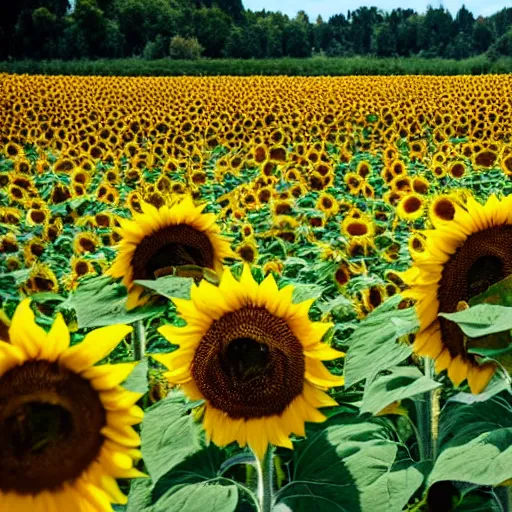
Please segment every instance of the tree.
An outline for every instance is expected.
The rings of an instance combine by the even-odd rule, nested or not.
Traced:
[[[453,24],[454,32],[459,35],[462,33],[468,36],[470,36],[472,32],[475,19],[472,13],[463,5],[462,6],[457,13]]]
[[[107,36],[107,23],[102,10],[97,7],[96,0],[77,0],[76,6],[72,16],[75,24],[75,30],[80,33],[86,44],[86,49],[84,49],[86,53],[85,57],[99,57],[103,56],[104,42]]]
[[[389,22],[383,22],[376,28],[371,49],[380,57],[389,57],[395,55],[397,48],[397,40],[396,33]]]
[[[38,54],[40,58],[55,58],[57,53],[57,41],[56,34],[58,34],[57,25],[58,27],[57,16],[51,12],[44,6],[33,11],[32,15],[33,33],[33,39],[38,49]]]
[[[482,53],[488,50],[493,40],[493,34],[491,29],[483,18],[480,16],[474,24],[472,32],[472,44],[474,48],[477,53]]]
[[[205,57],[219,57],[221,56],[229,36],[232,20],[224,11],[217,7],[207,8],[202,7],[193,14],[195,31],[194,32],[199,42],[204,48]]]
[[[431,57],[444,56],[445,50],[452,37],[453,31],[453,19],[450,13],[442,7],[437,8],[433,8],[429,6],[425,15],[419,24],[418,39],[419,48],[423,50],[424,56]]]
[[[241,0],[198,0],[197,5],[198,8],[203,7],[210,8],[217,7],[225,13],[231,18],[240,23],[243,19],[244,8]]]
[[[290,21],[288,25],[286,26],[284,35],[285,53],[288,56],[301,58],[311,56],[311,48],[309,41],[307,28],[303,20],[299,18]]]
[[[200,58],[203,48],[200,44],[196,38],[185,38],[181,36],[177,35],[172,38],[169,47],[169,54],[171,58],[176,59],[196,60],[196,59]]]
[[[376,7],[361,7],[352,12],[352,20],[350,28],[350,37],[353,43],[354,51],[359,54],[366,54],[370,53],[373,33],[376,24],[382,21],[382,16],[378,11]]]
[[[329,47],[334,37],[334,32],[332,26],[324,22],[319,15],[313,28],[313,45],[316,50],[327,50]]]
[[[446,51],[446,57],[456,59],[464,59],[469,57],[473,54],[472,41],[472,36],[464,32],[459,32],[456,36],[452,42],[448,44]]]
[[[495,32],[498,38],[505,34],[508,30],[512,24],[512,8],[504,8],[489,18],[492,23],[493,23]]]
[[[167,0],[116,0],[116,5],[117,16],[120,28],[126,40],[126,54],[140,54],[148,42],[154,39],[158,33],[165,37],[171,37],[177,34],[176,14],[170,6]]]
[[[401,56],[409,56],[415,54],[419,51],[418,36],[421,20],[418,15],[413,15],[401,21],[396,28],[397,46],[397,53]]]

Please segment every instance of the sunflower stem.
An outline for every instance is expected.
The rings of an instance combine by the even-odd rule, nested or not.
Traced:
[[[439,399],[436,391],[424,393],[419,400],[415,401],[417,416],[417,422],[419,435],[418,442],[421,460],[435,460],[437,448],[438,414]],[[433,375],[433,370],[431,358],[424,357],[424,373],[427,378],[432,379]]]
[[[256,461],[256,467],[258,479],[257,494],[258,500],[260,507],[260,512],[271,512],[273,505],[273,466],[274,460],[273,453],[273,449],[271,445],[269,445],[265,454],[261,461],[255,453],[254,453]]]
[[[146,343],[145,334],[145,330],[144,325],[142,320],[139,320],[134,323],[134,329],[132,339],[133,358],[135,361],[139,361],[143,359],[145,354],[145,347]]]

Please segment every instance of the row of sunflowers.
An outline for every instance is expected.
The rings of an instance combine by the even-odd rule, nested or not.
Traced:
[[[512,82],[509,77],[177,78],[52,77],[1,75],[0,132],[0,351],[0,429],[6,441],[0,461],[0,508],[6,510],[149,511],[191,511],[207,506],[217,511],[247,511],[502,510],[512,476],[507,438],[512,422],[509,370],[510,285],[512,242],[510,107]]]

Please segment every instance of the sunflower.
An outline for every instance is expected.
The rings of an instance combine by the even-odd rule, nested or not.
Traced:
[[[243,261],[250,263],[254,263],[258,258],[258,245],[257,241],[254,236],[250,236],[245,238],[241,244],[237,247],[236,251],[240,256]]]
[[[131,308],[143,302],[141,295],[144,289],[134,284],[134,280],[156,279],[161,272],[167,269],[184,265],[195,265],[215,270],[218,274],[222,273],[222,263],[225,258],[237,258],[236,254],[231,250],[228,239],[220,234],[220,229],[215,223],[215,215],[201,213],[206,205],[195,206],[191,197],[187,196],[171,207],[165,205],[159,209],[141,202],[142,214],[134,213],[133,220],[119,219],[120,227],[115,230],[121,237],[118,254],[108,273],[115,278],[123,278],[122,283],[130,290],[127,307]]]
[[[348,215],[343,221],[341,227],[342,234],[346,236],[354,247],[356,244],[363,249],[364,254],[366,254],[369,247],[373,247],[373,237],[375,229],[371,218],[365,215],[357,216],[357,211],[355,215]]]
[[[3,340],[7,342],[10,342],[9,334],[9,330],[11,323],[10,319],[9,318],[3,309],[0,309],[0,340]]]
[[[429,218],[433,225],[437,227],[453,220],[455,215],[458,202],[455,195],[450,194],[439,194],[431,199],[429,207]]]
[[[321,361],[336,359],[344,355],[320,341],[332,324],[311,322],[307,316],[312,300],[296,304],[292,302],[293,286],[287,286],[279,290],[271,273],[259,286],[254,280],[249,267],[245,265],[240,281],[236,280],[228,269],[224,272],[218,288],[204,281],[191,289],[191,300],[175,300],[179,313],[188,325],[182,329],[167,324],[158,330],[169,341],[180,346],[175,353],[153,356],[170,370],[166,375],[170,382],[181,385],[186,394],[193,400],[205,399],[204,427],[209,438],[217,445],[224,446],[236,440],[242,446],[249,445],[261,459],[270,443],[292,449],[290,434],[305,435],[304,423],[308,421],[321,422],[326,418],[316,408],[337,405],[325,392],[327,388],[343,385],[343,378],[330,374]]]
[[[83,231],[85,232],[78,233],[75,237],[73,245],[75,255],[76,254],[93,253],[97,250],[100,245],[100,239],[95,233],[91,232],[87,232]]]
[[[408,194],[404,195],[398,204],[396,211],[399,218],[406,221],[412,222],[422,217],[424,210],[424,200],[422,196],[413,192]]]
[[[124,390],[120,386],[134,367],[132,363],[94,367],[93,365],[110,353],[131,330],[128,326],[116,325],[98,329],[88,334],[80,344],[70,347],[69,331],[60,313],[48,333],[36,324],[28,298],[17,307],[8,331],[8,341],[0,341],[1,360],[0,379],[0,432],[4,441],[0,448],[0,510],[80,510],[85,512],[112,511],[111,503],[125,504],[127,500],[114,479],[144,476],[133,468],[133,460],[140,457],[136,448],[141,441],[131,426],[142,421],[142,411],[134,404],[142,395]]]
[[[427,240],[424,255],[415,258],[414,266],[401,276],[409,287],[404,293],[404,297],[416,299],[418,316],[420,320],[420,330],[416,337],[413,350],[420,355],[429,356],[436,360],[437,372],[447,369],[449,377],[456,386],[467,379],[472,392],[477,394],[484,389],[494,373],[495,367],[490,363],[479,366],[472,355],[468,353],[463,333],[456,324],[438,316],[439,312],[455,312],[460,301],[467,302],[473,297],[483,292],[491,285],[512,274],[512,195],[500,201],[493,194],[483,206],[470,196],[465,208],[455,205],[456,212],[452,221],[426,232]]]
[[[316,208],[324,212],[329,216],[334,215],[338,212],[338,203],[335,197],[328,193],[322,192],[319,197],[316,204]]]

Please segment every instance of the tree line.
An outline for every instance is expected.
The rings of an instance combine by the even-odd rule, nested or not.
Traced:
[[[323,20],[320,16],[313,22],[303,10],[293,18],[278,12],[245,10],[241,0],[73,0],[18,0],[13,2],[2,2],[0,9],[0,59],[77,59],[120,58],[138,56],[148,59],[173,58],[272,58],[289,57],[302,58],[320,55],[331,57],[371,56],[384,57],[436,57],[462,59],[486,53],[488,57],[512,56],[512,8],[506,8],[488,17],[476,17],[463,5],[454,16],[442,7],[429,7],[425,13],[399,8],[386,13],[374,7],[363,7]]]

